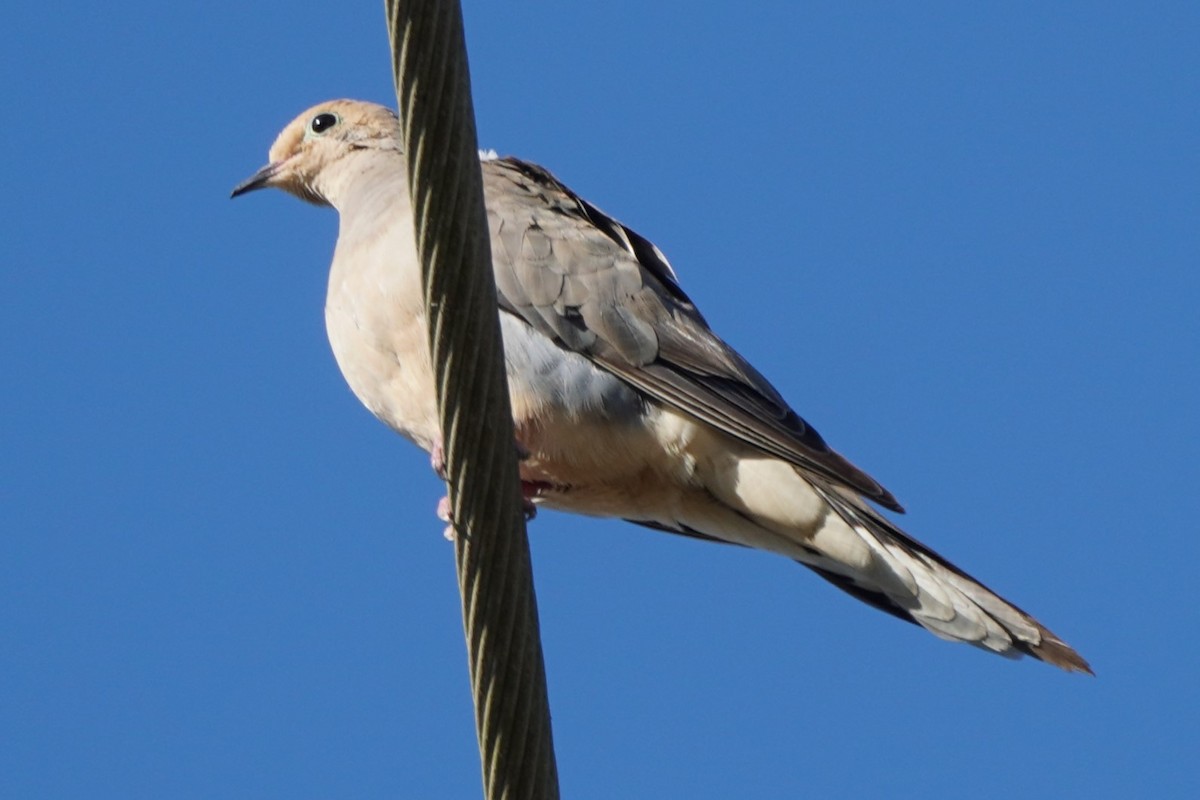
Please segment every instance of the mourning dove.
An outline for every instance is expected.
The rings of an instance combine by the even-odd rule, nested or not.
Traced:
[[[526,457],[519,463],[522,480],[537,505],[583,514],[619,518],[662,530],[757,548],[796,560],[855,597],[937,635],[1011,657],[1029,655],[1071,671],[1091,672],[1086,661],[1039,622],[906,534],[868,503],[901,512],[890,492],[829,447],[756,370],[711,331],[678,282],[675,272],[655,245],[576,195],[546,170],[513,158],[484,158],[481,163],[515,432]],[[270,186],[339,212],[340,228],[328,282],[326,326],[335,357],[350,387],[365,406],[388,426],[429,452],[441,445],[401,131],[395,113],[376,104],[339,99],[312,107],[286,126],[269,151],[269,163],[233,191],[234,196]]]

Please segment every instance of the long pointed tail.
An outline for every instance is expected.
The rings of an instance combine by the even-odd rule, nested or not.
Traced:
[[[1036,619],[907,534],[872,509],[830,489],[821,486],[817,489],[846,523],[853,527],[887,569],[872,571],[871,576],[846,575],[825,559],[812,563],[802,558],[800,562],[851,595],[895,616],[923,627],[942,638],[968,642],[1011,658],[1027,655],[1069,671],[1094,674],[1086,660]]]

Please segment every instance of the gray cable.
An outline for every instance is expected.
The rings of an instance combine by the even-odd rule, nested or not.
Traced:
[[[451,504],[456,534],[455,549],[486,798],[559,798],[559,791],[528,541],[525,529],[497,309],[460,5],[458,0],[385,0],[397,93],[422,270]]]

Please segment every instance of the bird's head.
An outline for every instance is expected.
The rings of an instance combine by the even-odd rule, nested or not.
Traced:
[[[335,100],[316,105],[301,114],[284,128],[270,148],[268,164],[233,189],[231,198],[263,188],[279,188],[309,202],[320,205],[333,205],[338,182],[331,177],[351,168],[344,160],[351,153],[365,150],[400,151],[400,131],[396,114],[382,105],[352,100]]]

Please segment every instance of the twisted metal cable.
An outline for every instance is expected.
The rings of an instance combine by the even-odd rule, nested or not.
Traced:
[[[558,782],[527,535],[525,529],[499,324],[462,22],[459,0],[385,0],[396,86],[423,279],[451,505],[456,533],[455,550],[486,798],[559,798]]]

